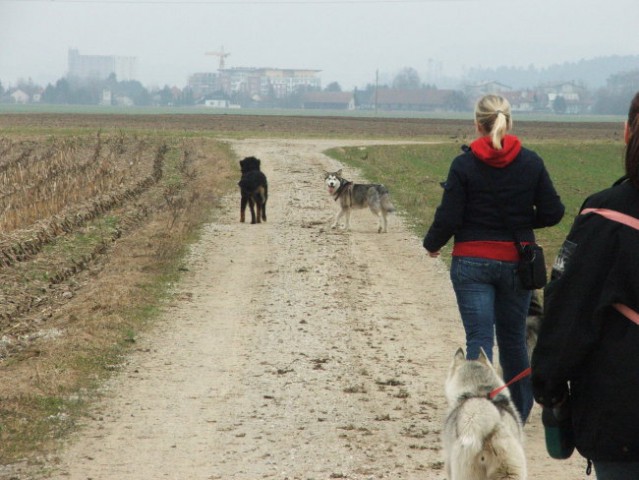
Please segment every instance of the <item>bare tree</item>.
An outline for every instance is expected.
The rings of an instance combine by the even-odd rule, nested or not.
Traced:
[[[414,68],[410,67],[405,67],[395,76],[392,85],[393,88],[398,89],[419,89],[421,85],[420,77],[418,73]]]

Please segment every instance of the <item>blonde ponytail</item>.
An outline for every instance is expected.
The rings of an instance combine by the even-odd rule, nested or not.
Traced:
[[[511,108],[509,102],[503,97],[496,95],[486,95],[477,102],[475,109],[475,120],[480,127],[483,133],[491,137],[493,146],[497,150],[502,149],[502,141],[507,132],[512,128]]]

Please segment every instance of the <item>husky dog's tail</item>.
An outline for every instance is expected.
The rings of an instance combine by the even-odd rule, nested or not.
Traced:
[[[474,455],[480,451],[483,447],[485,439],[493,432],[502,419],[499,410],[488,400],[483,398],[471,398],[465,401],[464,407],[459,410],[456,421],[459,443],[463,450],[467,450],[470,455]]]
[[[380,197],[380,202],[382,207],[385,212],[390,213],[395,212],[395,207],[391,201],[388,189],[384,185],[380,185],[379,189]]]
[[[486,478],[526,479],[526,462],[522,445],[503,424],[500,412],[489,400],[482,398],[474,398],[466,401],[465,406],[459,413],[456,423],[458,430],[458,437],[456,453],[458,465],[462,465],[461,469],[470,468],[466,476],[463,475],[459,478],[478,478],[478,472],[472,472],[473,465],[480,468],[487,473]],[[486,408],[489,402],[493,408]]]

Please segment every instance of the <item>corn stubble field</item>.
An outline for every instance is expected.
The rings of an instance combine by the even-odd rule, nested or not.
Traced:
[[[379,138],[415,140],[439,140],[456,143],[469,141],[473,134],[471,121],[445,120],[217,115],[135,115],[12,114],[0,116],[0,378],[0,478],[11,478],[9,466],[24,462],[37,464],[55,450],[56,442],[74,428],[103,380],[122,363],[123,356],[135,346],[135,335],[150,325],[172,283],[178,279],[187,245],[196,239],[199,225],[213,221],[220,196],[235,190],[238,175],[237,160],[221,138],[244,136]],[[518,126],[517,134],[536,141],[551,140],[619,142],[621,131],[616,123],[565,123],[529,122]]]
[[[0,135],[0,390],[0,466],[47,452],[52,443],[71,429],[101,379],[117,368],[125,351],[135,343],[135,335],[153,315],[165,290],[179,275],[181,254],[201,223],[209,219],[219,197],[236,178],[225,145],[204,139],[185,138],[182,134],[163,135],[98,129],[74,134],[41,134],[23,130],[18,134]]]

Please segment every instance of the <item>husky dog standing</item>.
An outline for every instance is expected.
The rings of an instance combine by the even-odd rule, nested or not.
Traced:
[[[522,423],[506,387],[491,398],[491,392],[504,385],[482,349],[478,360],[467,361],[461,347],[456,353],[452,362],[445,385],[445,391],[449,406],[449,410],[442,434],[442,441],[445,455],[446,475],[447,480],[526,480],[526,459],[522,443],[523,439]]]
[[[344,228],[347,231],[350,227],[350,215],[352,209],[359,209],[368,207],[374,215],[378,216],[378,233],[387,232],[387,214],[396,211],[391,201],[388,190],[384,185],[376,184],[357,184],[347,180],[342,177],[342,169],[335,172],[325,172],[325,181],[329,194],[333,196],[335,200],[339,202],[340,209],[336,216],[331,228],[336,228],[343,215],[345,217]]]

